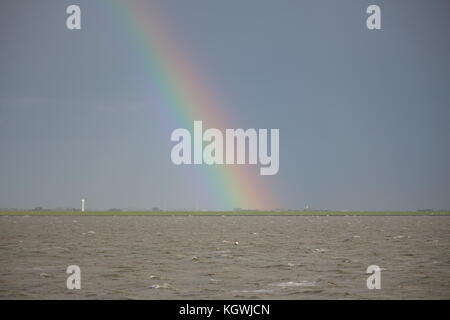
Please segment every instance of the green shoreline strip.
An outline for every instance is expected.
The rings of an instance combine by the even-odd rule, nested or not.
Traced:
[[[450,211],[385,211],[324,211],[240,211],[230,211],[226,212],[218,211],[136,211],[90,211],[86,212],[76,211],[52,211],[48,210],[36,211],[31,210],[29,211],[0,211],[0,216],[18,216],[22,215],[33,216],[450,216]]]

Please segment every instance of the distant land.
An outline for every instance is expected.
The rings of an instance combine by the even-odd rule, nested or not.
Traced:
[[[16,210],[1,210],[0,215],[7,216],[95,216],[192,216],[267,216],[446,216],[450,215],[450,211],[432,211],[428,210],[408,211],[250,211],[187,211],[122,211],[118,210],[102,211],[90,211],[82,212],[78,210]]]

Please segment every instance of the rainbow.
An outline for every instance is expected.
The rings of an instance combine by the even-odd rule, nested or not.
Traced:
[[[128,36],[138,49],[143,61],[143,67],[153,90],[161,96],[161,117],[167,117],[174,121],[181,127],[191,127],[194,120],[202,120],[207,127],[224,128],[234,128],[231,115],[223,113],[226,109],[215,96],[211,87],[200,75],[200,68],[188,54],[177,46],[179,42],[174,40],[174,31],[165,23],[169,19],[163,19],[163,13],[154,6],[150,8],[148,1],[127,1],[115,0],[112,7],[123,24]],[[235,208],[270,210],[276,207],[275,197],[264,185],[263,179],[245,165],[208,165],[202,166],[201,175],[201,181],[207,185],[208,190],[213,190],[214,198],[221,210],[229,210]]]

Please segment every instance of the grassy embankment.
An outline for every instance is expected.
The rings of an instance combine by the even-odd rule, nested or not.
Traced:
[[[0,211],[0,215],[7,216],[18,215],[41,216],[128,216],[184,216],[188,215],[205,216],[223,216],[227,215],[252,216],[262,216],[266,215],[273,216],[356,216],[442,216],[446,215],[450,216],[450,211],[408,211],[404,212],[394,211],[316,211],[236,211],[164,211],[90,211],[86,212],[76,211],[60,211],[44,210],[40,211],[26,210],[18,211]]]

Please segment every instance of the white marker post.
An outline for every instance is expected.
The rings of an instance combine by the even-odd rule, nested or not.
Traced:
[[[85,199],[81,199],[81,211],[84,212],[85,212]]]

